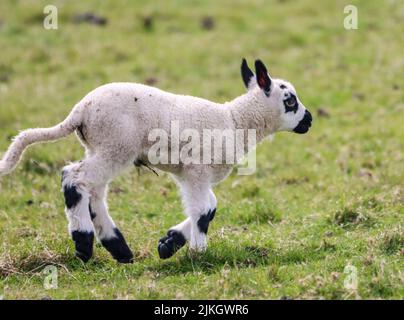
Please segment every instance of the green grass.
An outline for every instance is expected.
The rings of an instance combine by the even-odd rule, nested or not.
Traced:
[[[314,125],[309,134],[303,136],[287,133],[277,134],[273,142],[265,142],[258,147],[257,172],[251,176],[232,175],[217,187],[218,212],[209,232],[209,247],[206,253],[191,257],[184,248],[168,261],[158,260],[156,243],[169,227],[184,219],[176,187],[166,174],[156,175],[134,169],[111,183],[109,203],[112,215],[136,254],[134,265],[117,265],[103,248],[96,246],[93,260],[85,265],[75,258],[73,245],[68,236],[60,185],[60,170],[66,163],[82,158],[83,150],[73,136],[53,144],[35,146],[25,153],[24,160],[13,174],[0,179],[0,295],[5,298],[120,299],[135,298],[278,299],[284,297],[298,299],[382,299],[404,298],[404,171],[403,90],[404,44],[402,30],[404,6],[400,1],[240,1],[163,1],[159,2],[131,1],[52,1],[59,9],[59,30],[49,32],[42,27],[42,9],[49,1],[8,1],[0,3],[0,151],[5,151],[13,135],[28,127],[48,127],[63,120],[74,104],[92,89],[106,82],[121,81],[145,82],[153,79],[159,88],[224,102],[244,92],[239,72],[241,57],[264,59],[273,76],[290,80],[297,89],[301,99],[314,115]],[[359,8],[359,30],[348,31],[343,28],[343,7],[351,2]],[[106,26],[72,23],[73,15],[90,10],[109,19]],[[58,289],[45,290],[43,268],[50,264],[58,267]],[[344,268],[349,265],[357,267],[358,290],[346,290]],[[206,15],[214,18],[214,27],[209,31],[201,27],[201,21]],[[145,30],[143,18],[151,16],[153,28]]]

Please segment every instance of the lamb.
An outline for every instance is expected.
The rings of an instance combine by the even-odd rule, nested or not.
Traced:
[[[169,93],[150,86],[134,83],[112,83],[101,86],[86,95],[72,110],[66,119],[54,127],[30,129],[23,131],[15,138],[0,162],[0,175],[8,174],[16,167],[25,149],[34,143],[57,140],[75,132],[85,149],[85,159],[65,166],[62,172],[62,189],[65,200],[65,211],[68,221],[68,230],[75,244],[76,256],[86,263],[92,257],[94,235],[119,263],[133,263],[133,255],[123,236],[109,215],[107,203],[107,186],[114,177],[133,164],[169,172],[180,188],[186,220],[169,229],[166,235],[158,241],[158,255],[163,259],[169,258],[188,242],[190,250],[198,252],[206,250],[208,228],[216,213],[217,201],[212,188],[230,174],[235,163],[186,163],[180,160],[172,163],[157,163],[149,158],[156,141],[149,140],[153,129],[164,130],[172,141],[171,123],[176,120],[181,131],[191,128],[199,133],[206,129],[237,130],[255,130],[257,144],[266,137],[280,131],[291,131],[301,134],[306,133],[311,126],[312,116],[298,98],[294,86],[287,81],[271,78],[261,60],[255,60],[255,74],[250,70],[244,58],[241,65],[241,75],[248,92],[231,101],[221,104],[196,97]],[[173,144],[166,149],[160,149],[160,153],[170,154],[173,150]],[[249,150],[243,150],[243,155]]]

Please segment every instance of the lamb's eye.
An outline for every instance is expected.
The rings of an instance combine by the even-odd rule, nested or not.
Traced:
[[[296,104],[296,100],[295,96],[290,96],[289,98],[285,100],[285,105],[288,107],[294,107]]]

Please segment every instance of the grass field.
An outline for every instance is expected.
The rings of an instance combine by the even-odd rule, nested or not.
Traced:
[[[218,214],[209,231],[209,247],[206,253],[193,257],[184,248],[169,260],[159,260],[156,248],[158,240],[173,225],[183,220],[181,205],[174,183],[163,173],[158,177],[147,171],[132,170],[111,183],[109,203],[112,215],[136,254],[134,265],[118,265],[101,246],[97,245],[92,261],[85,265],[74,257],[74,246],[68,235],[60,184],[60,170],[66,163],[82,158],[83,150],[74,136],[53,144],[39,145],[29,149],[15,173],[0,178],[0,295],[5,299],[100,299],[186,299],[269,299],[383,299],[404,298],[404,37],[403,33],[404,5],[402,1],[280,1],[206,1],[91,1],[52,1],[59,10],[59,30],[44,30],[42,8],[51,1],[7,1],[0,2],[0,153],[4,152],[15,134],[28,127],[49,127],[64,119],[74,104],[92,89],[104,83],[116,81],[146,82],[168,91],[194,95],[222,102],[244,93],[239,67],[242,56],[252,60],[259,57],[266,63],[272,76],[288,79],[295,85],[301,99],[314,115],[314,126],[308,135],[281,133],[258,147],[256,174],[249,176],[232,175],[215,189],[218,200]],[[345,30],[343,7],[352,2],[359,9],[359,30]],[[46,290],[43,285],[46,265],[55,265],[58,271],[58,289]],[[76,14],[92,12],[107,19],[106,25],[73,22]],[[347,287],[352,275],[352,267],[356,268],[357,289]]]

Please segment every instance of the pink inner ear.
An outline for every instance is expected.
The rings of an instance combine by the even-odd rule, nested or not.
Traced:
[[[263,88],[261,87],[265,87],[265,79],[261,77],[259,79],[258,77],[258,82],[260,87]]]

